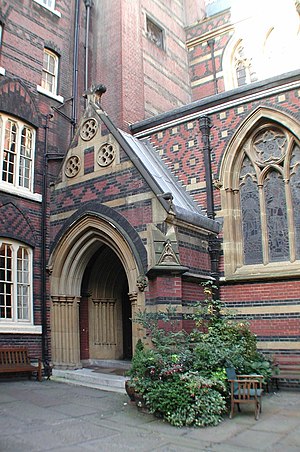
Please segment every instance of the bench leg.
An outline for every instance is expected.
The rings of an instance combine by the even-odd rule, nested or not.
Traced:
[[[232,419],[234,411],[234,403],[232,400],[231,405],[231,410],[229,416],[230,419]]]
[[[261,405],[259,401],[257,400],[255,404],[255,420],[258,420],[259,419],[259,415],[261,411]]]
[[[42,380],[42,370],[41,363],[40,361],[38,365],[37,375],[37,379],[40,383]]]
[[[276,388],[277,392],[279,389],[279,383],[277,378],[272,378],[271,380],[272,390],[276,384]]]

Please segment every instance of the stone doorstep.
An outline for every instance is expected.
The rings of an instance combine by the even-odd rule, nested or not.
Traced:
[[[125,360],[105,360],[89,359],[87,360],[81,360],[81,362],[84,368],[87,367],[106,368],[116,368],[120,369],[129,370],[131,366],[131,361]]]
[[[128,378],[118,375],[96,372],[93,371],[93,369],[81,368],[83,369],[69,370],[53,369],[51,378],[55,381],[68,383],[75,384],[83,386],[91,387],[114,392],[120,392],[125,393],[125,382]]]

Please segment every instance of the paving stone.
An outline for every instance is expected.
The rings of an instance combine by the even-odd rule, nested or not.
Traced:
[[[242,448],[244,446],[249,447],[257,451],[266,450],[266,447],[271,447],[275,444],[281,440],[282,436],[281,434],[277,434],[273,432],[266,432],[247,430],[238,434],[226,441],[228,443]]]
[[[88,387],[51,381],[36,382],[27,380],[23,381],[0,382],[0,452],[72,452],[95,451],[180,452],[190,451],[223,452],[255,452],[259,451],[284,452],[295,452],[300,450],[300,392],[288,392],[280,391],[280,394],[268,394],[263,400],[263,411],[259,420],[255,421],[252,407],[243,408],[241,413],[236,412],[234,418],[230,421],[227,416],[219,426],[203,428],[177,428],[151,415],[139,411],[135,405],[130,403],[126,394],[101,390]]]

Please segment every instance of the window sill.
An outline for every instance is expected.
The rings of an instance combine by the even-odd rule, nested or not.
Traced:
[[[13,187],[15,186],[4,185],[0,183],[0,191],[8,193],[14,195],[31,200],[39,202],[42,202],[42,195],[37,193],[28,192],[19,188]]]
[[[261,264],[245,266],[239,268],[234,272],[227,270],[225,264],[225,276],[219,279],[225,282],[244,281],[251,281],[266,279],[283,279],[295,277],[299,275],[300,269],[300,264],[299,260],[293,263],[287,262],[275,263],[271,263],[267,265],[263,265]]]
[[[62,96],[56,95],[46,90],[39,85],[37,85],[37,91],[42,94],[53,99],[54,99],[59,102],[62,103],[64,102],[64,98]]]
[[[19,324],[12,324],[14,323],[6,324],[1,324],[1,320],[0,322],[0,333],[5,334],[5,333],[10,334],[42,334],[42,326],[29,325]]]
[[[3,75],[4,77],[6,70],[5,72],[5,68],[1,67],[0,68],[0,75]]]
[[[36,3],[43,7],[47,10],[54,14],[55,15],[60,18],[61,17],[61,13],[59,11],[55,10],[52,9],[46,6],[42,1],[38,0],[32,0]]]

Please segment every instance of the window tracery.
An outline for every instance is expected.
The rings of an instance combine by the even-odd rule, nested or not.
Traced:
[[[223,168],[225,174],[226,170],[228,177],[225,184],[223,195],[225,219],[224,228],[224,241],[225,275],[230,276],[247,275],[254,276],[255,272],[261,276],[270,272],[289,272],[287,265],[300,266],[300,212],[298,207],[300,200],[300,146],[296,136],[291,131],[280,126],[276,123],[264,121],[257,129],[252,131],[240,147],[236,149],[234,156],[227,155],[230,170]]]
[[[248,84],[257,80],[255,72],[252,66],[251,58],[248,58],[245,52],[244,46],[242,40],[237,47],[234,53],[233,58],[233,65],[235,73],[235,84],[237,87],[242,86]]]
[[[288,164],[288,145],[292,138],[279,129],[268,125],[251,138],[244,148],[244,157],[240,171],[240,190],[241,222],[243,246],[243,265],[251,264],[277,262],[289,260],[291,256],[290,249],[294,247],[289,238],[289,224],[287,204],[289,197],[290,186],[286,184],[283,175],[284,169]],[[293,211],[295,207],[292,203],[288,211]],[[294,188],[294,199],[296,192]],[[299,161],[295,164],[299,166]]]

